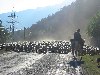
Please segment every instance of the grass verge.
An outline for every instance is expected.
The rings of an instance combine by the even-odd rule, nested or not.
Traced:
[[[85,62],[83,66],[84,66],[85,70],[87,70],[88,74],[86,75],[100,75],[100,68],[98,68],[98,65],[96,61],[97,58],[100,58],[100,55],[96,55],[92,56],[88,55],[83,55],[85,56],[81,56],[83,57],[83,61]]]

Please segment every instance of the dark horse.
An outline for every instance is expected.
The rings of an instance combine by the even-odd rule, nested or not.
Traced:
[[[74,53],[77,57],[77,55],[81,55],[82,53],[83,48],[85,41],[81,38],[80,42],[79,40],[77,47],[75,44],[75,43],[74,39],[70,39],[71,45],[72,54],[74,55]]]

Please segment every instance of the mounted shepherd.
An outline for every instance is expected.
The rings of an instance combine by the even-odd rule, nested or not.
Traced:
[[[73,57],[74,55],[77,56],[82,53],[82,50],[85,42],[81,37],[80,33],[80,29],[78,29],[74,34],[74,39],[69,40],[71,41],[71,45],[72,49],[71,47],[72,51]]]

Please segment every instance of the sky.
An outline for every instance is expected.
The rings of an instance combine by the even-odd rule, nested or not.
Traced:
[[[64,5],[68,5],[75,1],[76,0],[0,0],[0,14],[3,13],[11,12],[12,10],[16,11],[16,12],[25,10],[30,9],[35,9],[39,7],[43,7],[50,6],[59,5],[60,4],[64,6]],[[13,7],[14,7],[14,8],[13,9]]]

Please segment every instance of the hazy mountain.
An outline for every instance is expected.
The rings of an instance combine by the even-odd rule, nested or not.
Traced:
[[[62,7],[59,5],[55,5],[55,6],[41,7],[42,8],[32,9],[26,10],[18,12],[16,12],[16,14],[18,17],[17,16],[16,21],[20,22],[18,23],[16,23],[15,26],[17,29],[23,29],[24,27],[28,28],[27,27],[33,26],[31,25],[37,22],[43,18],[47,17],[47,16],[52,14],[58,11],[60,11],[58,10]],[[10,24],[7,23],[7,21],[11,21],[10,17],[9,19],[8,16],[9,14],[10,16],[11,12],[7,13],[0,14],[0,19],[3,21],[3,25],[7,26],[6,25],[9,27]]]
[[[81,33],[83,38],[87,38],[86,32],[87,26],[92,16],[93,16],[97,13],[96,12],[100,11],[100,0],[75,0],[77,1],[68,6],[63,7],[62,9],[54,14],[52,14],[52,15],[42,19],[35,24],[33,24],[30,28],[26,29],[26,40],[31,40],[46,39],[53,39],[64,40],[68,40],[72,38],[73,38],[73,33],[74,33],[76,29],[80,28],[81,29]],[[21,35],[15,40],[20,40],[18,39],[22,40],[23,38],[23,31],[20,31],[16,32],[16,38],[18,34],[19,35]],[[31,31],[31,35],[30,33]]]

